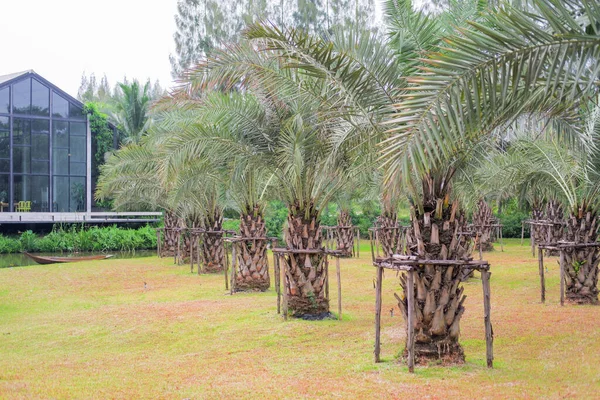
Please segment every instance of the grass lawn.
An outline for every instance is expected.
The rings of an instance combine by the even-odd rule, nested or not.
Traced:
[[[495,335],[493,371],[486,368],[481,284],[477,277],[466,283],[466,312],[461,321],[461,339],[467,358],[466,364],[455,367],[417,367],[414,376],[395,358],[404,345],[403,321],[392,294],[400,289],[396,276],[388,272],[385,278],[382,327],[382,364],[373,364],[374,278],[367,242],[363,243],[360,259],[342,260],[344,319],[315,322],[292,320],[284,323],[277,313],[275,292],[229,295],[224,289],[223,275],[190,275],[189,266],[174,266],[171,259],[148,258],[0,269],[0,398],[328,398],[600,398],[600,307],[559,305],[557,258],[547,259],[547,304],[540,304],[537,264],[527,245],[521,247],[518,240],[507,240],[506,250],[484,254],[492,265],[492,320]],[[334,272],[331,281],[332,312],[337,304]]]

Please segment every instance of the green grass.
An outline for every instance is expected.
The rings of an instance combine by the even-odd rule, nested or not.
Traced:
[[[360,260],[342,260],[344,320],[312,322],[292,320],[285,322],[276,313],[275,292],[227,295],[223,275],[190,275],[188,266],[175,266],[170,259],[146,258],[4,269],[0,272],[0,398],[424,398],[591,398],[599,396],[600,384],[600,327],[597,308],[558,305],[558,270],[554,257],[548,260],[547,304],[540,304],[537,265],[526,246],[520,247],[517,240],[509,240],[504,252],[496,251],[484,255],[492,264],[492,319],[495,335],[495,369],[486,369],[481,286],[476,278],[465,285],[467,311],[461,322],[461,340],[468,358],[465,365],[450,367],[417,367],[415,375],[408,374],[406,366],[395,358],[404,346],[404,327],[392,294],[400,289],[395,274],[385,273],[382,330],[382,364],[373,364],[374,267],[370,266],[370,249],[363,243]],[[335,277],[332,273],[332,312],[337,304]],[[394,306],[394,318],[388,311]]]

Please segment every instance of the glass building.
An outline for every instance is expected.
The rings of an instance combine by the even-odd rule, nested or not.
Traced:
[[[89,212],[91,207],[91,135],[87,116],[83,112],[83,104],[31,70],[19,73],[0,76],[0,212]]]

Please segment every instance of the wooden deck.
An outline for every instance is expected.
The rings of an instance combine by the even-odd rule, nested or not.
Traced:
[[[52,213],[48,212],[0,212],[0,224],[16,224],[25,223],[29,224],[36,223],[113,223],[136,222],[140,223],[157,222],[162,216],[162,212],[89,212],[91,213],[81,212],[64,213],[56,212]]]

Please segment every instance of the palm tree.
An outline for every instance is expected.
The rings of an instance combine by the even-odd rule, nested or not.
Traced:
[[[134,79],[130,85],[129,82],[119,83],[120,93],[116,93],[114,97],[114,111],[111,115],[119,128],[125,136],[124,143],[139,143],[141,138],[147,131],[150,125],[151,121],[149,117],[149,109],[151,101],[151,86],[149,81],[142,87],[138,80]]]

